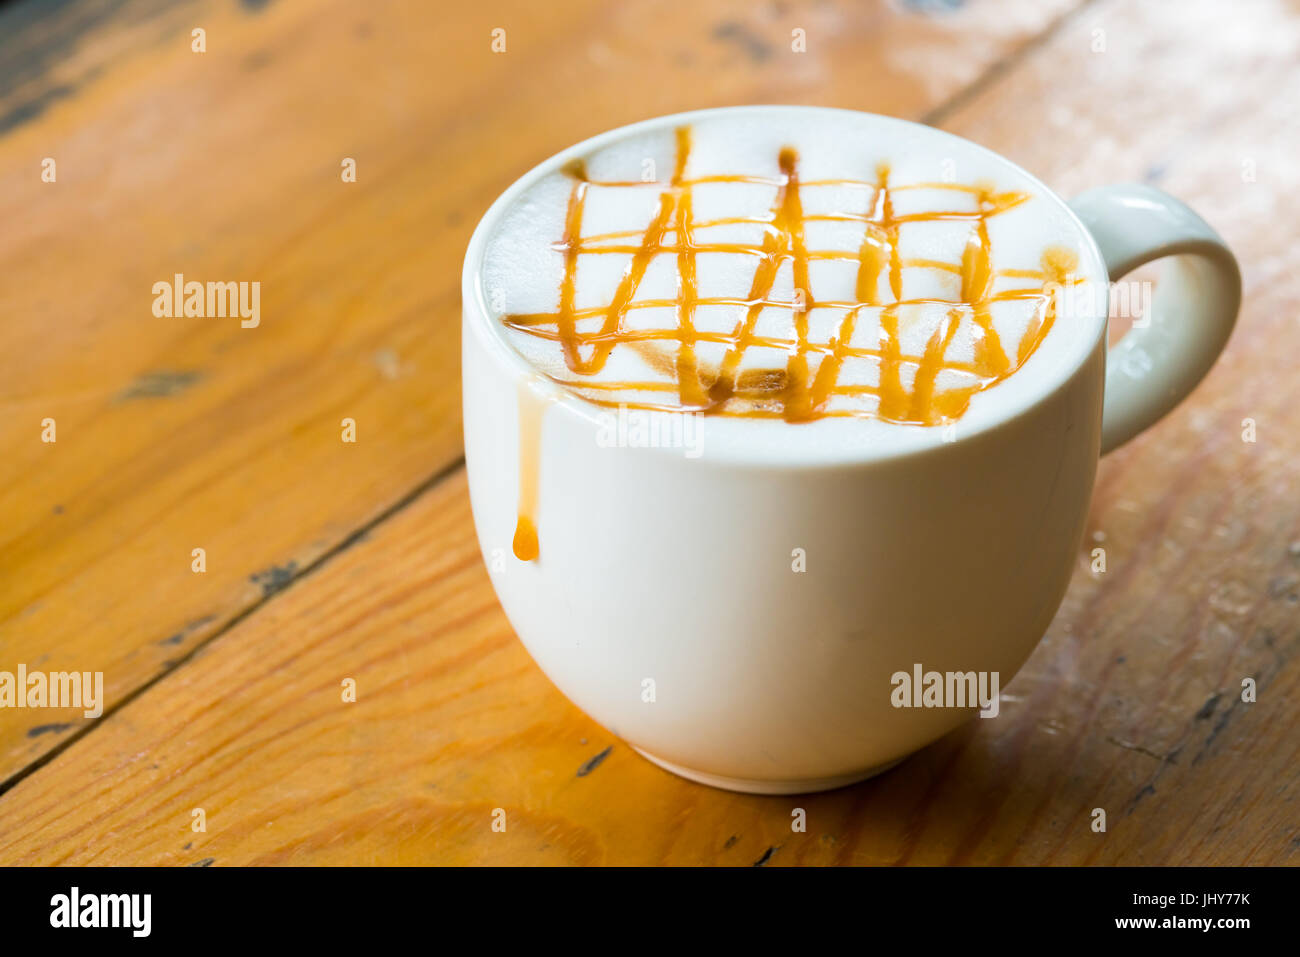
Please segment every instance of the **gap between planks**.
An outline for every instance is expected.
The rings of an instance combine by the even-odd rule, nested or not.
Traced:
[[[1038,33],[1026,40],[1018,47],[990,65],[972,81],[939,104],[924,113],[917,122],[930,126],[938,126],[951,115],[955,113],[1013,70],[1032,53],[1052,40],[1058,32],[1089,9],[1099,4],[1099,0],[1084,0],[1060,14]]]
[[[53,761],[71,746],[93,732],[109,718],[151,689],[156,684],[184,666],[198,654],[291,587],[311,575],[385,523],[397,516],[422,496],[461,470],[465,463],[463,454],[442,467],[371,519],[355,529],[308,564],[299,569],[286,581],[237,612],[211,634],[197,643],[182,657],[121,697],[93,721],[86,722],[64,740],[0,782],[0,798],[24,780]]]

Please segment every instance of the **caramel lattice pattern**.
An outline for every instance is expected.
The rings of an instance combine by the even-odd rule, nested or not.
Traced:
[[[973,395],[1011,376],[1043,342],[1057,317],[1053,287],[1065,282],[1074,262],[1070,251],[1054,248],[1044,252],[1041,270],[993,270],[987,220],[1028,200],[1028,194],[950,183],[889,184],[889,168],[880,166],[875,183],[846,180],[800,181],[796,152],[788,146],[779,153],[780,178],[720,175],[685,178],[692,133],[688,126],[677,130],[675,170],[645,231],[582,236],[584,208],[590,186],[638,188],[659,184],[591,181],[581,160],[565,168],[573,182],[561,242],[564,264],[557,312],[506,316],[508,327],[558,344],[571,377],[554,378],[596,404],[637,408],[783,418],[794,423],[834,415],[868,416],[899,423],[934,425],[960,417]],[[747,183],[776,187],[775,203],[765,217],[694,221],[692,189],[704,183]],[[972,227],[959,264],[902,258],[898,249],[899,228],[908,222],[966,220]],[[699,297],[696,257],[719,252],[753,257],[757,263],[745,298]],[[611,301],[594,309],[576,307],[577,267],[582,255],[631,255]],[[856,290],[852,301],[817,300],[809,282],[809,263],[836,259],[856,262]],[[830,186],[871,191],[867,212],[805,215],[799,187]],[[956,190],[975,197],[974,211],[895,212],[895,194],[907,189]],[[899,329],[899,310],[914,304],[948,308],[920,355],[904,354]],[[903,268],[940,269],[961,278],[957,299],[903,299]],[[861,224],[862,238],[859,252],[808,250],[804,226],[818,220]],[[608,381],[596,378],[619,345],[635,349],[663,378],[655,382]],[[1004,347],[990,313],[990,304],[1006,300],[1034,300],[1033,315],[1011,352]],[[676,257],[677,298],[636,300],[637,289],[652,260],[663,253]],[[692,234],[703,227],[738,224],[762,226],[762,244],[697,242]],[[735,307],[744,317],[725,333],[696,328],[696,309],[705,305]],[[764,308],[789,309],[795,338],[761,335],[756,328]],[[971,316],[975,336],[973,362],[950,361],[946,353],[965,315]],[[861,312],[879,306],[879,340],[871,349],[849,345]],[[671,308],[676,324],[662,328],[628,328],[626,320],[631,309]],[[785,367],[741,369],[746,351],[755,347],[776,347],[787,354]],[[810,337],[810,315],[820,308],[840,311],[834,333],[819,340]],[[769,298],[784,261],[791,261],[796,296],[790,302]],[[842,383],[844,369],[854,362],[878,364],[874,385]],[[726,349],[720,362],[707,364],[696,355],[700,343],[717,343]],[[835,397],[877,397],[873,407],[833,408]],[[937,391],[936,379],[944,369],[960,374],[962,385]],[[1037,285],[994,292],[995,277],[1032,281]],[[887,277],[889,296],[879,293],[882,277]],[[902,372],[909,365],[914,372],[907,387]]]

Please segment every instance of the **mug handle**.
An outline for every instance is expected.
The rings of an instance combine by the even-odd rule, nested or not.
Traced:
[[[1241,275],[1235,258],[1219,235],[1193,210],[1167,193],[1143,184],[1120,184],[1087,190],[1069,203],[1095,239],[1112,282],[1149,261],[1172,256],[1164,268],[1147,314],[1107,354],[1101,446],[1102,455],[1116,448],[1159,420],[1192,391],[1220,355],[1235,323],[1241,299]]]

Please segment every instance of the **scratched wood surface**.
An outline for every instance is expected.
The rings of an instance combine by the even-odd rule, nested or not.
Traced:
[[[72,4],[40,20],[24,4],[0,13],[0,61],[16,75],[0,97],[0,200],[8,228],[0,238],[0,665],[105,671],[107,716],[0,711],[0,863],[1295,863],[1300,853],[1296,806],[1300,592],[1300,381],[1295,378],[1299,129],[1300,13],[1281,2],[1140,4],[695,5],[669,16],[659,4],[478,7],[461,21],[420,6],[311,8],[285,0],[265,6]],[[1243,319],[1224,359],[1184,408],[1102,464],[1086,548],[1106,548],[1107,572],[1080,571],[1042,646],[1007,690],[1001,718],[965,727],[874,782],[815,797],[757,798],[703,789],[653,768],[567,703],[531,663],[498,609],[474,542],[458,455],[458,260],[476,216],[515,175],[555,149],[605,127],[686,107],[762,101],[826,103],[924,118],[1006,153],[1066,193],[1109,180],[1146,179],[1190,200],[1239,251],[1247,281]],[[264,282],[263,325],[251,331],[217,320],[154,320],[149,287],[175,273]],[[39,183],[40,157],[58,157],[58,185]],[[359,183],[339,183],[340,157],[358,157]],[[793,26],[809,31],[808,54],[786,53]],[[190,27],[207,28],[209,53],[189,53]],[[360,442],[339,442],[341,417],[357,418]],[[507,54],[487,52],[493,26],[507,28]],[[208,547],[208,572],[190,572],[190,548]],[[58,419],[58,443],[38,442],[43,417]],[[1258,681],[1258,703],[1239,701],[1242,677]],[[1106,834],[1088,828],[1094,807],[1108,810]],[[792,808],[808,811],[807,833],[790,831]],[[357,703],[340,702],[343,679],[357,680]],[[493,808],[507,811],[506,833],[490,829]],[[1258,442],[1241,441],[1244,418],[1255,420]]]

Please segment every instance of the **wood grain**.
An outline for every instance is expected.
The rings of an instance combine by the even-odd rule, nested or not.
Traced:
[[[0,13],[0,58],[11,82],[0,84],[0,263],[0,666],[104,672],[110,708],[181,662],[188,653],[432,481],[459,458],[459,264],[474,222],[498,192],[533,163],[580,138],[654,113],[754,99],[813,100],[914,115],[934,107],[1070,8],[1071,0],[1011,3],[929,17],[884,4],[622,6],[596,3],[467,5],[307,3],[169,5],[147,0],[122,5],[92,0],[44,10],[29,2]],[[152,285],[179,272],[194,280],[261,282],[262,324],[246,330],[234,319],[155,319]],[[79,710],[0,711],[0,785],[86,726]],[[793,25],[809,32],[808,53],[788,52]],[[491,29],[507,28],[506,54],[491,53]],[[358,182],[342,182],[342,158],[357,159]],[[343,418],[357,421],[358,443],[341,442]],[[56,183],[39,179],[45,156],[57,161]],[[207,53],[190,50],[194,27],[205,29]],[[191,571],[194,548],[206,549],[207,572]],[[56,421],[56,443],[40,441],[45,418]],[[925,52],[921,61],[895,55],[908,47]]]
[[[828,794],[779,799],[734,795],[686,783],[652,767],[569,705],[532,664],[501,615],[478,555],[459,469],[259,607],[0,796],[0,863],[761,863],[1203,863],[1295,864],[1300,847],[1296,821],[1300,621],[1300,381],[1295,378],[1299,174],[1292,159],[1300,134],[1285,106],[1300,100],[1300,15],[1281,3],[1197,3],[1097,3],[936,114],[944,126],[1008,154],[1066,193],[1101,182],[1145,178],[1187,199],[1220,229],[1244,262],[1246,306],[1226,356],[1183,408],[1103,463],[1079,572],[1047,637],[1006,692],[1000,719],[970,724],[875,781]],[[276,448],[270,454],[269,475],[282,474],[301,451]],[[1108,556],[1104,575],[1087,570],[1088,550],[1101,545]],[[1244,677],[1258,682],[1259,701],[1243,704],[1238,693]],[[1091,812],[1106,809],[1108,832],[1092,833]],[[341,701],[343,679],[357,680],[357,703]],[[807,811],[807,833],[791,832],[793,809]],[[1242,442],[1244,418],[1256,420],[1258,442]],[[206,810],[207,832],[191,830],[193,808]],[[496,808],[506,812],[506,831],[491,829]],[[386,462],[389,451],[351,448]],[[610,44],[608,22],[592,35]]]
[[[1096,775],[1095,754],[1113,746],[1134,755],[1127,767],[1106,764],[1098,788],[1119,780],[1132,789],[1124,811],[1147,822],[1144,839],[1121,859],[1126,863],[1300,863],[1300,831],[1294,805],[1300,790],[1300,709],[1295,694],[1300,628],[1300,385],[1290,359],[1300,341],[1295,315],[1300,282],[1292,263],[1300,257],[1300,172],[1292,158],[1300,141],[1300,121],[1286,105],[1300,98],[1300,16],[1286,4],[1255,2],[1225,8],[1203,3],[1180,5],[1177,17],[1158,2],[1096,6],[1019,68],[944,120],[952,131],[980,139],[1034,170],[1065,195],[1105,181],[1141,179],[1186,199],[1218,229],[1242,262],[1246,300],[1225,354],[1190,400],[1138,440],[1102,461],[1091,518],[1091,545],[1107,549],[1107,573],[1078,575],[1050,637],[1059,641],[1056,657],[1037,654],[1011,687],[1014,694],[1076,696],[1094,744],[1071,751],[1068,762],[1033,769],[1048,795],[1081,773]],[[1032,123],[1006,107],[1011,98],[1044,104]],[[1204,85],[1191,63],[1213,56],[1216,83]],[[1257,704],[1241,702],[1241,683],[1250,677],[1260,685]],[[1140,76],[1162,78],[1158,95],[1143,95]],[[1116,861],[1098,844],[1082,861]],[[1061,97],[1063,76],[1085,95]],[[1243,441],[1245,421],[1254,422],[1259,441]],[[989,838],[1003,845],[1017,836],[1006,830]]]

